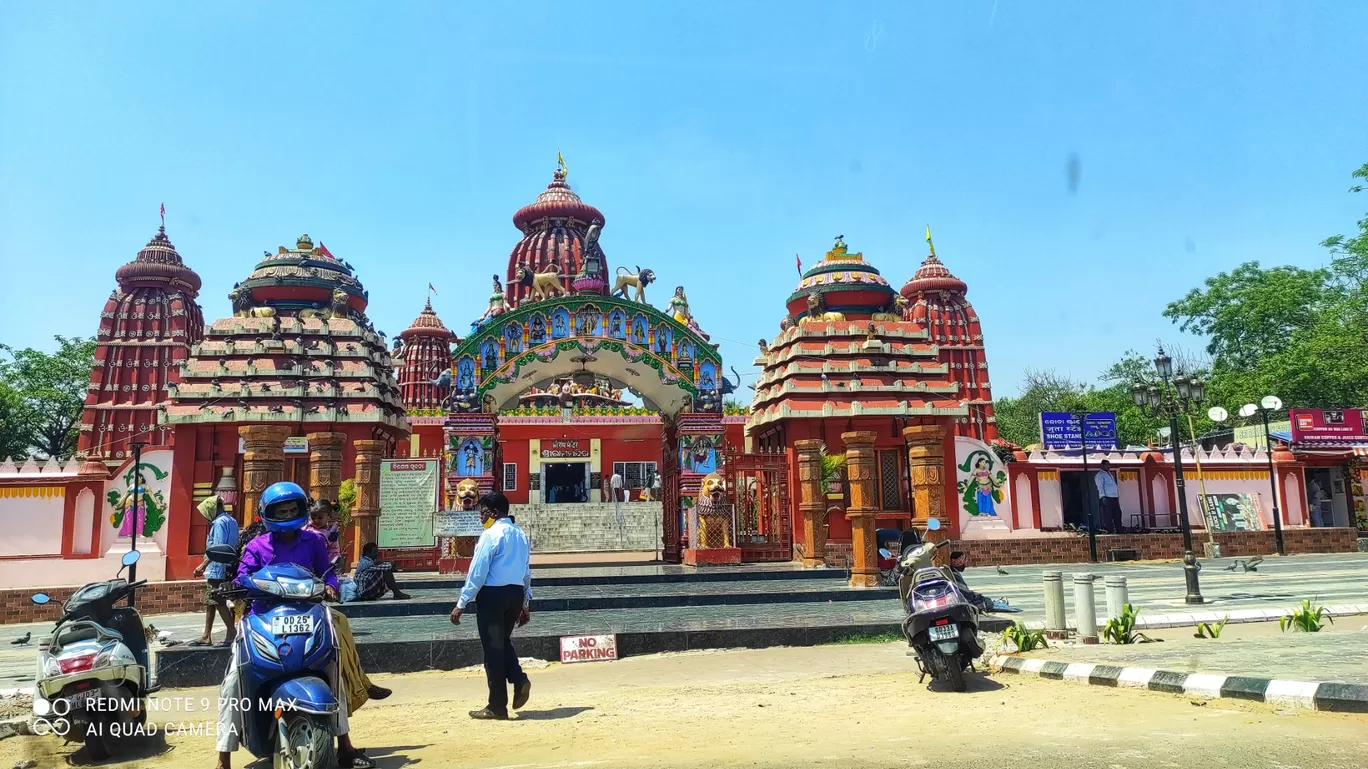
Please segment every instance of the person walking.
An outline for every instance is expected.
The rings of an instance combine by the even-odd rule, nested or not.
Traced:
[[[1115,534],[1119,534],[1123,532],[1119,499],[1118,485],[1108,460],[1102,460],[1101,469],[1095,474],[1095,479],[1099,500],[1101,527]]]
[[[475,601],[477,626],[482,647],[489,693],[487,707],[469,713],[476,720],[508,720],[508,683],[514,687],[513,709],[520,709],[530,698],[531,682],[520,666],[512,641],[513,629],[528,624],[531,595],[530,543],[526,533],[509,520],[509,502],[501,492],[486,494],[478,503],[482,522],[489,524],[477,542],[467,577],[456,607],[450,614],[451,623],[459,625],[470,602]]]
[[[194,576],[205,576],[208,587],[205,605],[205,630],[201,637],[190,642],[188,646],[207,646],[212,644],[212,633],[215,614],[220,616],[226,628],[226,637],[222,645],[231,647],[235,638],[236,626],[233,613],[226,600],[216,595],[215,590],[234,576],[230,571],[230,564],[210,562],[207,555],[193,572]],[[197,509],[210,523],[206,538],[206,551],[215,546],[238,546],[239,534],[236,519],[227,512],[220,496],[214,495],[205,499]]]

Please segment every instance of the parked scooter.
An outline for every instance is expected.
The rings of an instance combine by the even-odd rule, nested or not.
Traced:
[[[110,738],[137,733],[146,721],[146,696],[154,691],[147,631],[137,610],[131,604],[135,591],[146,584],[146,580],[131,583],[117,575],[115,579],[84,585],[68,599],[49,639],[39,647],[34,692],[33,714],[42,731],[49,731],[65,738],[68,742],[83,741],[88,757],[94,760],[108,759]],[[124,554],[119,574],[139,560],[141,554],[135,550]],[[35,605],[47,605],[51,600],[47,594],[37,593],[30,598]],[[115,607],[123,598],[129,598],[130,606]]]
[[[1013,611],[1008,606],[984,598],[980,604],[970,600],[948,569],[932,565],[935,551],[950,543],[920,543],[919,539],[905,539],[897,568],[900,599],[907,613],[901,628],[913,649],[923,682],[927,675],[958,692],[966,690],[964,671],[973,669],[973,661],[984,653],[978,639],[979,612],[984,611]],[[939,520],[933,518],[928,521],[928,531],[940,530]]]
[[[323,578],[296,564],[272,564],[226,585],[216,593],[225,598],[252,601],[255,610],[239,622],[233,662],[239,669],[240,689],[237,702],[220,704],[242,710],[241,744],[258,758],[274,757],[274,766],[284,769],[331,769],[336,763],[332,721],[340,705],[336,639],[328,609],[322,605],[325,589]],[[232,546],[214,546],[205,553],[212,562],[237,563],[238,553]],[[330,570],[337,568],[340,559],[335,560]]]

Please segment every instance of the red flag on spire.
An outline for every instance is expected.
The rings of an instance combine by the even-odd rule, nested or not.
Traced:
[[[429,291],[433,293],[434,294],[438,293],[435,288],[431,283],[428,284],[429,290]]]
[[[319,243],[319,252],[320,254],[329,258],[335,258],[321,241]]]
[[[798,254],[796,252],[795,257],[797,269],[800,279],[803,274],[801,260]]]

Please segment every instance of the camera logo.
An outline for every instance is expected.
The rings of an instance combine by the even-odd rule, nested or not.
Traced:
[[[50,702],[41,698],[35,698],[34,703],[35,717],[32,722],[33,733],[37,736],[55,735],[61,737],[67,736],[71,729],[71,722],[66,716],[70,714],[71,704],[67,699],[60,699]]]

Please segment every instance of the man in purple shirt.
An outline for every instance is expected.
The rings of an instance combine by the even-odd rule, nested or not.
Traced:
[[[260,506],[262,519],[267,531],[246,544],[240,556],[236,582],[244,585],[256,571],[271,564],[292,563],[308,569],[316,575],[323,575],[327,600],[337,600],[339,582],[328,557],[326,539],[316,532],[306,530],[308,497],[296,483],[283,482],[271,486],[263,492]],[[231,754],[239,745],[242,732],[241,709],[223,704],[239,701],[238,655],[236,648],[221,685],[217,746],[219,753],[218,769],[231,769]],[[373,768],[375,763],[351,743],[349,736],[348,707],[344,704],[338,711],[333,727],[338,743],[337,758],[340,767]],[[348,625],[334,623],[339,648],[339,658],[348,653],[355,654],[355,644]],[[342,666],[339,660],[338,689],[346,685],[340,673]],[[348,695],[345,691],[337,691],[340,700]]]

